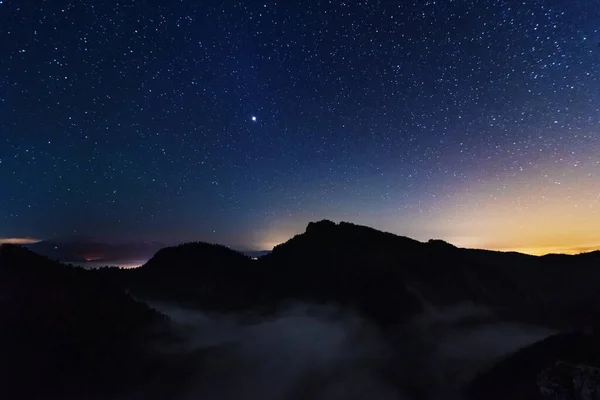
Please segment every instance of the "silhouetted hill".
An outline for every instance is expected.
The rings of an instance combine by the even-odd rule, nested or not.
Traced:
[[[437,308],[464,302],[471,302],[487,306],[500,316],[558,327],[584,326],[599,304],[600,260],[598,252],[573,256],[549,256],[539,257],[520,254],[458,248],[446,242],[434,240],[425,243],[366,227],[344,222],[319,221],[309,223],[305,232],[274,248],[272,252],[255,261],[239,253],[221,246],[193,243],[161,250],[147,264],[136,270],[108,272],[134,293],[147,298],[175,301],[208,309],[222,310],[266,307],[271,308],[286,302],[298,300],[322,303],[335,303],[352,306],[367,316],[383,323],[397,322],[423,310],[433,311]]]
[[[165,319],[142,303],[135,301],[118,288],[85,270],[57,263],[21,247],[10,245],[1,245],[0,251],[0,352],[2,360],[0,370],[0,389],[2,398],[77,398],[92,398],[117,392],[143,377],[146,357],[143,347]]]
[[[392,322],[421,309],[421,301],[405,289],[405,272],[400,268],[390,267],[403,257],[411,257],[415,247],[420,247],[421,243],[414,240],[382,232],[366,227],[345,223],[337,225],[330,221],[321,221],[309,224],[305,232],[274,248],[271,253],[258,260],[267,280],[272,282],[270,286],[279,296],[310,301],[339,303],[351,306],[382,322]]]
[[[404,338],[392,335],[398,325],[420,314],[440,316],[447,307],[467,302],[483,306],[497,318],[526,321],[569,330],[593,326],[599,311],[600,251],[575,256],[551,255],[539,257],[520,254],[458,248],[441,240],[422,242],[350,223],[311,222],[304,233],[297,235],[257,260],[223,246],[204,243],[191,243],[161,249],[142,267],[131,270],[105,268],[89,271],[57,263],[19,246],[4,245],[0,247],[0,351],[3,359],[0,375],[0,389],[8,393],[20,390],[21,398],[107,398],[134,393],[136,398],[177,398],[177,392],[198,377],[199,371],[210,374],[212,362],[222,359],[219,346],[204,348],[200,351],[156,355],[150,347],[177,339],[173,331],[166,327],[166,318],[133,298],[173,303],[207,312],[237,313],[249,310],[270,312],[294,302],[316,303],[347,306],[376,324],[387,337]],[[476,379],[466,392],[474,400],[491,391],[498,398],[537,398],[536,377],[554,364],[556,361],[594,365],[598,343],[594,336],[576,333],[559,335],[516,353]],[[562,375],[586,374],[588,370],[569,366],[557,368]],[[469,325],[491,317],[487,313],[460,322]],[[443,323],[427,328],[444,329]]]
[[[558,363],[575,366],[580,366],[596,368],[600,367],[600,343],[598,334],[579,332],[573,332],[554,335],[516,352],[497,364],[488,371],[483,373],[467,386],[465,393],[469,399],[476,400],[480,399],[501,400],[524,399],[531,400],[548,398],[542,395],[542,387],[561,385],[566,392],[571,392],[577,389],[573,381],[562,381],[559,376],[552,377],[553,382],[544,382],[540,380],[540,376],[546,369],[551,368]],[[579,399],[594,399],[598,397],[579,397],[573,393],[565,393],[565,397],[555,397],[550,394],[549,398]],[[600,382],[599,369],[596,373],[596,381],[592,383],[598,391]]]
[[[221,245],[196,242],[194,243],[188,243],[177,246],[164,248],[159,251],[143,266],[145,271],[158,271],[165,268],[168,265],[169,270],[178,273],[190,274],[196,277],[204,277],[206,274],[219,276],[224,271],[217,268],[220,265],[224,265],[228,268],[243,268],[250,258],[243,254]],[[197,263],[196,256],[202,255],[201,263]]]
[[[425,243],[345,222],[335,224],[329,221],[308,224],[307,231],[278,246],[271,253],[260,260],[270,272],[281,271],[279,279],[286,281],[300,293],[307,286],[316,288],[326,299],[328,288],[346,288],[348,298],[356,298],[357,294],[363,296],[360,301],[375,303],[370,307],[380,311],[387,308],[389,317],[418,309],[441,307],[467,301],[488,306],[502,316],[555,326],[570,326],[574,323],[586,323],[588,315],[596,310],[599,298],[597,289],[600,278],[600,260],[591,255],[552,257],[537,257],[511,252],[506,253],[480,250],[461,249],[442,241],[432,240]],[[331,295],[328,300],[334,301]]]
[[[256,261],[241,253],[224,246],[197,242],[161,249],[145,264],[137,269],[121,270],[109,268],[101,269],[95,273],[111,276],[125,284],[126,288],[140,297],[163,301],[173,301],[182,305],[206,308],[210,310],[231,310],[245,308],[254,303],[250,300],[258,295],[254,291],[260,287],[260,274],[256,270]]]

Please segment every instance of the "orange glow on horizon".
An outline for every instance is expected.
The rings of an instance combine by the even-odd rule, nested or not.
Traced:
[[[507,252],[517,252],[532,255],[540,256],[550,254],[562,254],[573,255],[591,252],[595,251],[600,250],[600,245],[596,246],[566,248],[560,247],[552,247],[530,248],[489,248],[488,250]]]
[[[479,182],[463,187],[437,209],[427,223],[428,232],[441,231],[448,241],[458,246],[507,251],[515,251],[538,255],[553,253],[576,254],[600,249],[600,158],[596,155],[586,157],[580,154],[572,159],[537,167],[522,173]]]
[[[0,237],[0,244],[18,244],[22,245],[27,244],[32,244],[37,243],[41,241],[40,239],[31,238],[27,237],[21,238],[4,238]]]
[[[262,250],[272,251],[276,246],[285,242],[293,237],[293,235],[289,236],[284,239],[268,239],[260,244],[259,248]]]
[[[600,148],[590,146],[587,151],[573,152],[570,156],[557,159],[547,159],[539,164],[527,163],[512,169],[503,167],[502,174],[492,174],[491,170],[501,166],[483,166],[479,178],[466,181],[453,180],[450,176],[445,182],[428,185],[424,183],[423,192],[428,194],[419,199],[399,199],[397,203],[375,202],[357,207],[351,202],[337,204],[337,210],[319,206],[311,215],[296,215],[290,219],[279,221],[282,225],[265,232],[259,244],[271,246],[286,241],[295,234],[304,232],[308,222],[326,218],[335,222],[347,221],[423,241],[431,239],[442,239],[459,247],[505,251],[514,251],[533,255],[558,254],[577,254],[600,250]]]

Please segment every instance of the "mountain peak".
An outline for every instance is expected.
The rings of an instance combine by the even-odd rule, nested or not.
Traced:
[[[206,265],[231,264],[243,264],[251,259],[245,255],[222,245],[203,242],[190,242],[175,246],[167,247],[160,250],[145,264],[140,268],[145,270],[154,269],[183,270],[190,269],[194,270]]]
[[[326,231],[330,231],[336,227],[336,226],[335,222],[325,219],[320,221],[314,222],[309,222],[306,229],[306,233],[310,233]]]
[[[457,247],[450,243],[441,239],[429,239],[427,243],[431,245],[438,246],[436,247],[443,248],[457,248]]]

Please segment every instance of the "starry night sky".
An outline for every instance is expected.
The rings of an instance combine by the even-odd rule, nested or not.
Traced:
[[[600,0],[344,1],[175,1],[137,0],[27,1],[5,0],[0,1],[0,238],[54,238],[83,236],[106,240],[212,241],[244,249],[267,249],[301,231],[309,221],[325,218],[351,221],[419,239],[441,238],[462,246],[520,250],[536,253],[552,250],[581,251],[600,245]]]

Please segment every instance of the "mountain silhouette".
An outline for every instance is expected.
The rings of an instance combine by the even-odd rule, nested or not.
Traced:
[[[600,391],[600,335],[596,332],[580,332],[564,333],[551,336],[546,339],[518,351],[511,355],[477,377],[466,387],[465,394],[467,398],[475,400],[484,398],[492,400],[514,399],[543,400],[543,386],[554,386],[564,392],[561,398],[550,393],[549,397],[563,399],[593,399],[598,398],[582,396],[575,393],[577,385],[573,385],[572,377],[567,381],[562,381],[559,376],[552,377],[553,382],[549,384],[540,382],[540,376],[546,369],[551,368],[558,364],[565,364],[578,367],[591,368],[595,370],[593,381],[594,391]],[[585,384],[581,378],[580,385]],[[563,386],[561,390],[555,386]]]
[[[144,347],[160,332],[159,327],[165,324],[165,317],[127,295],[121,289],[83,269],[57,263],[19,246],[1,245],[0,251],[0,352],[2,359],[0,370],[0,386],[3,398],[104,398],[144,378],[150,364]]]
[[[105,269],[107,273],[118,271],[121,282],[125,282],[127,289],[139,296],[153,300],[172,301],[181,305],[209,310],[234,311],[247,308],[249,304],[258,305],[255,299],[260,296],[261,283],[260,274],[256,274],[256,264],[250,257],[221,245],[202,243],[198,242],[165,248],[156,253],[147,263],[138,269],[124,270]]]
[[[353,307],[369,318],[382,324],[397,323],[423,311],[434,312],[438,308],[466,302],[487,306],[500,316],[560,328],[586,327],[590,324],[600,303],[596,284],[600,281],[600,252],[572,256],[564,255],[532,256],[518,253],[463,249],[440,240],[420,241],[345,222],[337,223],[325,220],[308,224],[306,231],[275,247],[272,252],[256,260],[222,246],[203,243],[192,243],[161,250],[142,267],[131,271],[113,270],[100,271],[135,294],[148,299],[173,301],[190,306],[217,310],[272,309],[291,301],[303,301],[338,304]]]
[[[0,388],[11,397],[34,398],[174,398],[203,372],[210,374],[212,367],[227,368],[222,359],[233,350],[223,345],[179,355],[152,350],[178,341],[179,328],[165,316],[150,308],[144,301],[222,315],[274,315],[291,304],[317,304],[354,310],[387,338],[401,341],[412,335],[395,336],[396,328],[424,315],[443,322],[443,310],[470,303],[491,311],[474,317],[538,324],[573,333],[561,333],[510,355],[472,381],[463,392],[470,399],[538,398],[544,389],[548,394],[572,389],[553,384],[554,380],[579,379],[594,385],[595,368],[600,364],[598,333],[600,311],[600,251],[571,256],[565,255],[529,256],[524,254],[459,248],[442,240],[419,241],[347,222],[335,223],[327,220],[309,223],[305,231],[256,259],[221,245],[198,242],[160,249],[146,264],[136,269],[102,268],[90,271],[56,262],[18,245],[0,245],[0,351],[3,361],[0,370]],[[387,380],[396,381],[396,367],[390,367]],[[461,317],[461,324],[478,323]],[[432,323],[428,329],[439,329]]]

